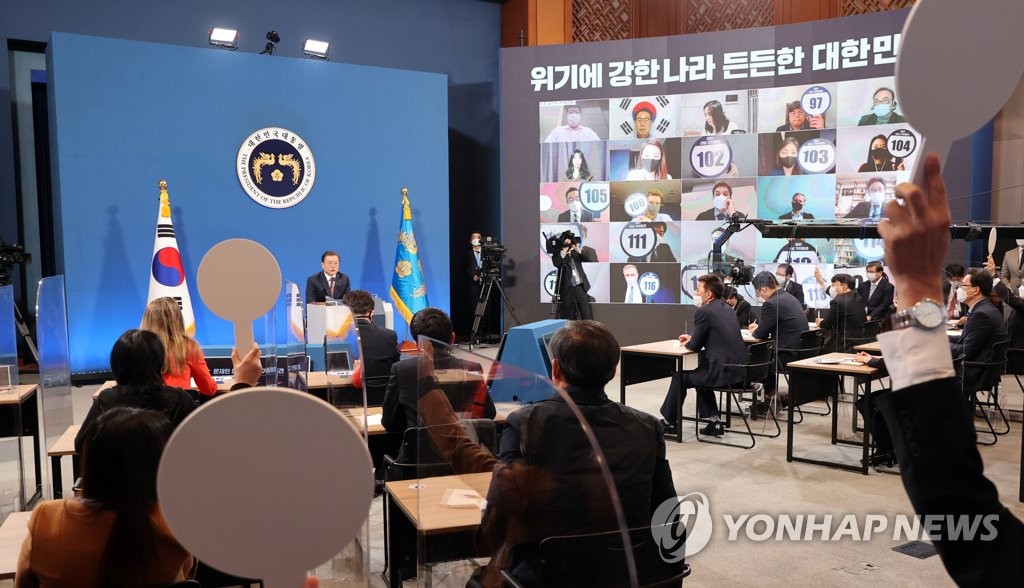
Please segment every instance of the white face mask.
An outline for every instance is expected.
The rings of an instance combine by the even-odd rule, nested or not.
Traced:
[[[471,244],[474,246],[479,246],[480,244],[480,239],[476,238],[475,238],[471,240]]]
[[[626,277],[625,280],[628,287],[633,287],[637,286],[638,281],[638,277]]]
[[[870,201],[874,205],[879,205],[883,203],[885,199],[885,192],[881,190],[874,190],[868,192]]]
[[[1018,247],[1024,247],[1024,239],[1016,239],[1016,243]]]
[[[694,305],[699,308],[703,306],[704,302],[703,298],[695,293],[694,298]]]
[[[959,287],[956,292],[957,301],[961,304],[964,304],[967,298],[966,293],[963,287]]]
[[[575,200],[576,201],[572,201],[569,205],[569,209],[570,211],[575,213],[579,213],[581,209],[581,205],[579,201]]]
[[[783,275],[776,274],[776,277],[780,285],[785,285],[788,280],[787,276],[783,274]]]
[[[719,195],[714,197],[714,208],[720,211],[723,211],[727,209],[729,200],[727,196]]]
[[[871,282],[876,282],[879,278],[879,274],[876,272],[872,272],[866,274],[867,279]]]
[[[575,128],[579,126],[581,119],[580,113],[574,113],[567,114],[567,123],[571,128]]]

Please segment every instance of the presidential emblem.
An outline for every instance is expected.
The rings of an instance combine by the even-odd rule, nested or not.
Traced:
[[[275,127],[268,127],[250,134],[243,142],[238,152],[236,166],[238,178],[247,195],[259,204],[271,208],[286,208],[296,205],[306,197],[314,184],[316,167],[313,155],[305,141],[298,135],[289,130]]]

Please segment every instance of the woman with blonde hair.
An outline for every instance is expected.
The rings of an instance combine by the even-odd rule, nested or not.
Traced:
[[[191,388],[190,380],[194,380],[201,395],[213,396],[217,391],[217,385],[211,376],[202,351],[198,343],[186,334],[181,311],[176,301],[168,296],[152,300],[147,306],[140,328],[155,333],[164,345],[165,353],[162,374],[163,380],[166,385],[187,390]]]

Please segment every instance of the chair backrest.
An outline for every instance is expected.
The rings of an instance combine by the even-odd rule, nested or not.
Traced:
[[[365,378],[366,398],[367,406],[382,406],[384,395],[391,376],[387,376],[377,376]]]
[[[972,392],[978,390],[991,390],[998,384],[1007,362],[1009,341],[1003,340],[992,345],[992,358],[986,362],[976,362],[964,361],[962,376],[964,389]]]
[[[820,355],[824,346],[825,332],[819,329],[805,331],[801,334],[800,341],[800,348],[798,352],[798,359],[804,359]]]
[[[748,346],[748,362],[746,366],[744,377],[744,388],[748,387],[754,382],[766,380],[769,376],[774,359],[775,341],[771,340],[753,344]]]
[[[864,325],[863,330],[864,338],[869,339],[877,338],[881,331],[882,320],[868,320]]]
[[[540,542],[541,573],[541,586],[565,588],[581,587],[594,588],[630,586],[621,532],[615,531],[579,535],[550,537]],[[666,562],[659,545],[652,533],[652,527],[642,527],[629,530],[631,549],[636,566],[639,585],[645,588],[660,586],[681,586],[683,578],[689,575],[690,568],[683,559],[673,563]]]

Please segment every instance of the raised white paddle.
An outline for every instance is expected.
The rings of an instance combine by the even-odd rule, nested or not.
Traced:
[[[1024,19],[1024,0],[989,0],[980,3],[961,0],[918,0],[905,21],[896,68],[897,100],[907,121],[923,135],[912,181],[919,186],[923,184],[924,153],[935,151],[944,163],[953,142],[974,132],[994,117],[1009,98],[1024,72],[1024,36],[1018,31]]]
[[[159,467],[157,484],[159,504],[174,535],[188,551],[211,566],[233,575],[262,579],[269,588],[299,588],[307,571],[325,562],[351,544],[367,518],[373,494],[372,460],[362,436],[339,410],[308,394],[280,388],[254,388],[227,394],[198,408],[178,427],[165,448]]]
[[[253,321],[267,313],[277,301],[282,287],[281,271],[275,258],[267,249],[258,243],[245,239],[229,239],[219,243],[209,250],[200,263],[197,274],[197,282],[200,295],[207,307],[218,317],[233,323],[235,346],[243,356],[254,346]]]

